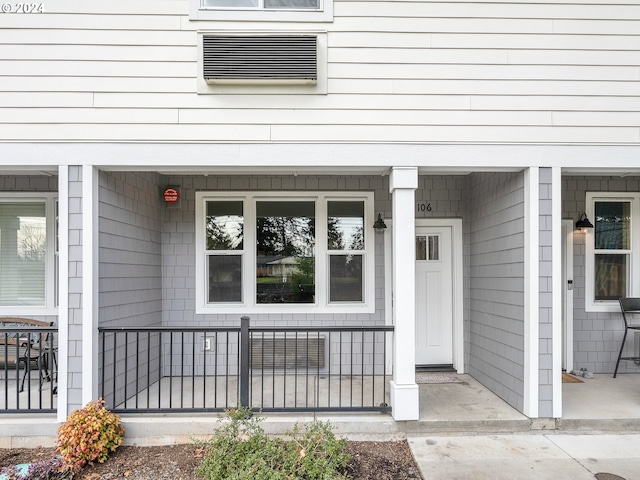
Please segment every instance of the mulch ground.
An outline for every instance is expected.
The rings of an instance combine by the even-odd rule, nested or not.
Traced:
[[[195,445],[172,445],[170,446],[140,447],[126,446],[121,447],[109,457],[105,463],[85,467],[74,479],[81,480],[108,479],[149,480],[171,479],[176,480],[201,480],[193,471],[202,459],[202,450]],[[347,451],[352,457],[348,467],[348,472],[354,480],[422,480],[421,476],[406,441],[384,441],[380,442],[347,442]],[[55,453],[52,448],[21,449],[0,449],[0,466],[8,466],[24,463],[31,463],[52,457]]]

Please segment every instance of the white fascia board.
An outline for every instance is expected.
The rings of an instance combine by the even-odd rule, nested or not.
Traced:
[[[269,166],[285,168],[290,172],[292,167],[355,169],[362,168],[419,167],[421,173],[433,169],[442,170],[444,166],[451,171],[458,169],[476,171],[508,170],[515,171],[533,166],[556,167],[577,171],[608,172],[640,171],[640,145],[497,145],[475,144],[356,144],[308,143],[289,144],[271,143],[222,144],[188,143],[1,143],[0,148],[1,167],[32,167],[82,164],[117,170],[155,170],[188,171],[196,168],[209,167],[235,169],[246,167],[265,169]],[[180,159],[181,167],[176,166],[176,158]]]

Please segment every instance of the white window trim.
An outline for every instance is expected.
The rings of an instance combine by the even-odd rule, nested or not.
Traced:
[[[195,264],[196,282],[196,314],[283,314],[306,313],[375,313],[375,232],[373,228],[374,204],[374,196],[372,192],[303,192],[299,191],[285,192],[196,192],[196,236],[196,260]],[[255,210],[256,200],[290,200],[295,199],[316,201],[316,304],[256,304],[255,260],[256,256],[255,231],[256,217]],[[239,303],[227,303],[211,304],[207,303],[206,281],[205,220],[205,204],[207,200],[244,200],[244,209],[243,280],[243,301]],[[364,221],[365,243],[363,270],[363,286],[364,302],[328,302],[329,289],[328,269],[329,253],[327,246],[327,200],[356,200],[361,198],[365,203]]]
[[[276,9],[254,8],[253,9],[243,8],[234,9],[228,8],[203,7],[201,0],[190,0],[189,11],[189,16],[190,20],[246,21],[273,22],[332,22],[334,17],[333,12],[333,0],[321,0],[321,8],[313,10],[309,9]]]
[[[55,293],[56,289],[55,266],[55,203],[59,194],[52,192],[47,193],[31,192],[4,192],[0,197],[0,202],[4,203],[15,202],[15,203],[24,202],[45,203],[46,227],[46,231],[47,239],[46,243],[45,282],[45,300],[44,305],[40,306],[34,305],[23,306],[19,305],[13,306],[0,306],[0,315],[57,315],[58,310],[55,304],[56,302]]]
[[[631,246],[629,279],[629,296],[640,297],[640,282],[634,280],[640,272],[640,236],[638,232],[640,228],[640,194],[628,192],[586,192],[586,214],[595,226],[595,211],[594,206],[596,201],[601,200],[613,201],[618,200],[631,202]],[[595,273],[595,229],[590,229],[585,234],[585,312],[619,312],[619,304],[616,300],[600,301],[595,301],[594,283]]]

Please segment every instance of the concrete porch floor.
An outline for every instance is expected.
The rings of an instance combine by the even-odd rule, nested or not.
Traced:
[[[584,379],[582,383],[563,383],[563,419],[530,419],[511,407],[469,375],[461,375],[462,384],[420,384],[420,419],[416,421],[395,422],[388,413],[292,414],[267,414],[262,425],[268,433],[277,434],[293,427],[296,422],[308,422],[314,419],[329,420],[336,429],[336,434],[355,440],[386,440],[428,435],[440,435],[516,433],[640,433],[640,375],[621,374],[614,380],[610,374],[600,374],[591,379]],[[125,444],[147,445],[191,442],[195,438],[209,436],[217,426],[219,414],[187,414],[173,413],[161,415],[121,415],[126,429]],[[4,435],[0,439],[0,447],[27,446],[35,439],[35,445],[53,444],[57,427],[54,415],[8,415],[0,417]]]

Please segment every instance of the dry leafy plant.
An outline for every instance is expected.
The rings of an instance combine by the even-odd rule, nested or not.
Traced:
[[[76,471],[86,465],[95,462],[103,463],[110,453],[122,444],[122,438],[124,434],[124,428],[121,424],[118,416],[105,408],[102,398],[94,402],[90,402],[83,408],[74,411],[67,418],[66,422],[59,427],[57,434],[57,451],[62,457],[64,468]]]

